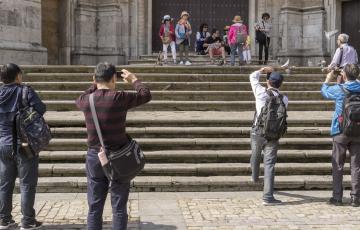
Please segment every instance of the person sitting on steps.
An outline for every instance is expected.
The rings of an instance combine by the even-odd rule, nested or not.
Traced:
[[[204,46],[203,46],[206,39],[212,35],[208,32],[208,25],[206,23],[202,23],[200,27],[200,31],[196,33],[196,53],[199,55],[206,55],[205,50]]]
[[[223,64],[226,64],[226,56],[225,52],[224,43],[220,36],[220,31],[217,29],[213,29],[212,31],[212,35],[205,40],[204,47],[208,50],[211,61],[211,64],[214,64],[214,56],[219,56],[221,55],[223,59]]]

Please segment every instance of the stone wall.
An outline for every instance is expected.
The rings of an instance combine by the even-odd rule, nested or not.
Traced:
[[[26,1],[20,0],[0,0],[0,53],[1,51],[0,60],[0,64],[11,62],[15,62],[19,64],[47,64],[47,50],[41,46],[42,42],[41,33],[41,0],[30,0]]]
[[[23,64],[77,64],[92,65],[105,60],[118,64],[126,64],[128,59],[135,59],[141,55],[152,52],[151,42],[152,34],[152,0],[30,0],[26,1],[16,0],[0,0],[0,64],[11,61]],[[341,24],[338,19],[341,18],[341,0],[252,0],[250,4],[250,31],[254,38],[254,22],[260,19],[262,12],[270,13],[273,25],[270,48],[270,58],[279,58],[281,62],[290,57],[293,65],[316,65],[320,60],[328,59],[335,49],[335,38],[330,41],[325,40],[323,30],[341,29]],[[252,47],[253,55],[257,55],[257,47],[254,42]],[[47,51],[44,47],[48,48],[48,61],[47,58]]]
[[[72,64],[95,64],[101,61],[108,61],[117,64],[121,64],[125,63],[127,54],[129,53],[129,21],[128,19],[129,5],[128,1],[115,0],[79,0],[75,10],[75,39],[74,50],[72,53]]]
[[[329,54],[326,41],[324,39],[324,29],[326,29],[326,12],[323,0],[258,0],[257,14],[260,19],[262,12],[269,12],[272,17],[273,28],[272,32],[270,49],[272,58],[278,58],[280,62],[284,62],[286,58],[290,58],[293,65],[312,66],[317,64],[322,60],[329,58]]]

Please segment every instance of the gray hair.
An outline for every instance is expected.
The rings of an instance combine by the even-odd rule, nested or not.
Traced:
[[[351,81],[355,81],[359,76],[360,75],[360,71],[359,67],[355,64],[346,64],[344,68],[343,69],[344,73],[345,72],[347,79]]]
[[[341,33],[338,37],[338,39],[339,39],[341,43],[348,43],[349,39],[349,35],[348,35],[344,33],[342,35]]]

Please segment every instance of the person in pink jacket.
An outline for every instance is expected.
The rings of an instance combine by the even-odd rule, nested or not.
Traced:
[[[240,66],[243,62],[243,58],[242,54],[243,50],[243,46],[247,43],[246,42],[248,35],[248,31],[247,26],[243,24],[243,19],[242,21],[241,16],[235,16],[233,22],[235,23],[230,27],[229,31],[229,35],[228,40],[229,38],[229,43],[231,50],[231,54],[230,52],[231,58],[231,66],[235,66],[235,56],[236,52],[238,53],[239,57],[239,64]]]

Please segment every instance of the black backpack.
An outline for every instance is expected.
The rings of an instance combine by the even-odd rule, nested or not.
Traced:
[[[271,140],[278,140],[286,133],[287,129],[287,109],[285,104],[283,101],[283,95],[280,94],[276,97],[270,88],[266,92],[269,96],[264,107],[262,109],[257,121],[256,125],[260,128],[262,136],[266,139],[270,141]]]
[[[20,141],[14,141],[15,144],[14,147],[17,147],[17,143],[21,145],[19,149],[21,153],[25,154],[29,157],[36,156],[43,150],[48,146],[51,139],[51,134],[50,129],[42,115],[37,112],[33,107],[29,106],[28,98],[29,86],[22,86],[22,96],[18,111],[15,117],[16,140],[17,138]]]
[[[341,131],[344,135],[351,137],[360,137],[360,94],[356,93],[352,93],[346,89],[342,86],[340,86],[344,92],[345,93],[345,97],[343,103],[343,110],[342,115],[338,118],[339,122]]]

